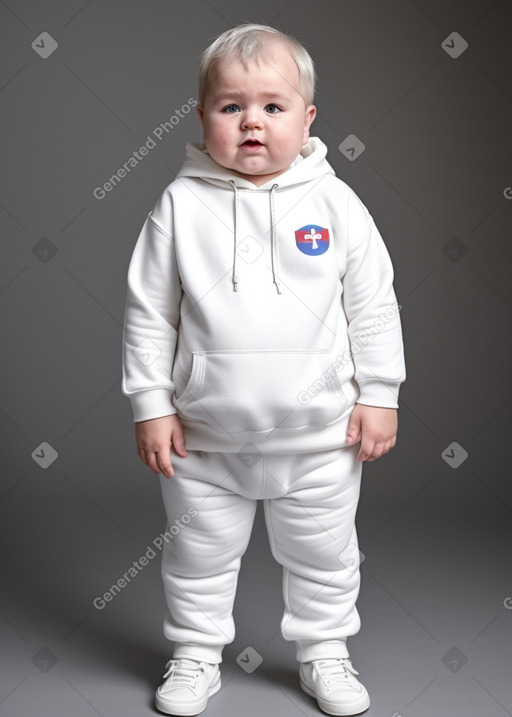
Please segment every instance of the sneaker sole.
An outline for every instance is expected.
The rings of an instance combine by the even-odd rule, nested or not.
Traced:
[[[301,678],[300,685],[303,691],[310,696],[316,699],[319,706],[325,713],[342,717],[348,717],[360,714],[368,709],[370,705],[370,699],[367,692],[364,693],[359,700],[355,701],[350,705],[339,703],[326,701],[318,697],[316,693],[305,684]]]
[[[158,710],[166,714],[176,715],[182,717],[191,717],[200,713],[206,708],[209,698],[219,691],[221,686],[221,677],[219,672],[216,679],[208,689],[207,693],[203,697],[196,700],[192,700],[186,703],[176,703],[171,700],[166,700],[157,693],[155,697],[155,704]]]

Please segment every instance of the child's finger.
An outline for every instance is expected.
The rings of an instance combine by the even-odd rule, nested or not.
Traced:
[[[375,443],[373,447],[372,451],[368,459],[369,462],[373,461],[379,458],[386,452],[384,448],[384,444],[380,443]]]
[[[173,446],[176,453],[181,456],[184,457],[188,455],[185,445],[184,431],[181,424],[175,428],[171,436],[171,445]]]
[[[187,456],[188,454],[186,450],[185,445],[184,437],[179,435],[174,434],[171,444],[177,454],[183,457]]]
[[[153,472],[158,473],[160,472],[157,463],[156,457],[156,453],[151,451],[142,452],[144,457],[143,461]]]
[[[368,460],[372,453],[374,445],[374,442],[363,438],[357,457],[357,460],[364,461]]]
[[[381,457],[390,451],[394,444],[392,439],[384,442],[375,443],[372,450],[371,454],[367,460],[371,462]]]
[[[170,454],[170,450],[167,449],[158,453],[158,460],[159,472],[163,474],[165,477],[170,478],[174,475],[174,471],[171,460]]]
[[[353,410],[350,416],[346,434],[345,441],[348,445],[352,445],[356,443],[360,440],[361,436],[361,427],[362,425],[357,406]]]
[[[345,442],[351,445],[357,443],[361,436],[360,423],[356,423],[351,420],[347,429],[347,432]]]

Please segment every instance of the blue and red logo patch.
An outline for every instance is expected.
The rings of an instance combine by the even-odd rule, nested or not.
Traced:
[[[316,225],[310,224],[295,231],[296,244],[300,251],[308,255],[319,255],[325,253],[329,246],[329,230]]]

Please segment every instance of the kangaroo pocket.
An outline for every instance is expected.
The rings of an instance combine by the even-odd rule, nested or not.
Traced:
[[[185,389],[175,400],[178,413],[186,420],[206,422],[213,430],[223,433],[234,433],[246,431],[266,431],[275,427],[282,429],[294,429],[309,425],[322,425],[332,422],[341,415],[347,402],[328,351],[277,351],[271,350],[249,351],[227,351],[194,351],[191,374]]]

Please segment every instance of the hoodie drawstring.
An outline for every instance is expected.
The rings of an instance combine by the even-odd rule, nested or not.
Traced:
[[[237,246],[239,229],[238,225],[239,209],[239,199],[238,190],[234,181],[235,180],[228,180],[234,192],[235,203],[234,206],[234,247],[233,262],[232,275],[233,291],[237,291],[238,278],[237,269]]]
[[[269,196],[270,204],[271,226],[271,247],[272,269],[273,281],[276,287],[278,294],[281,294],[279,282],[276,277],[276,270],[278,273],[279,265],[278,248],[277,235],[275,227],[275,206],[274,197],[278,184],[274,184],[271,188]]]
[[[275,214],[275,202],[274,198],[275,192],[279,185],[274,183],[269,192],[271,228],[271,256],[273,283],[275,284],[278,294],[281,294],[280,285],[276,275],[278,275],[279,265],[278,243],[277,238]],[[233,179],[228,181],[234,192],[234,231],[233,262],[232,275],[233,291],[238,291],[237,253],[239,229],[239,191]]]

